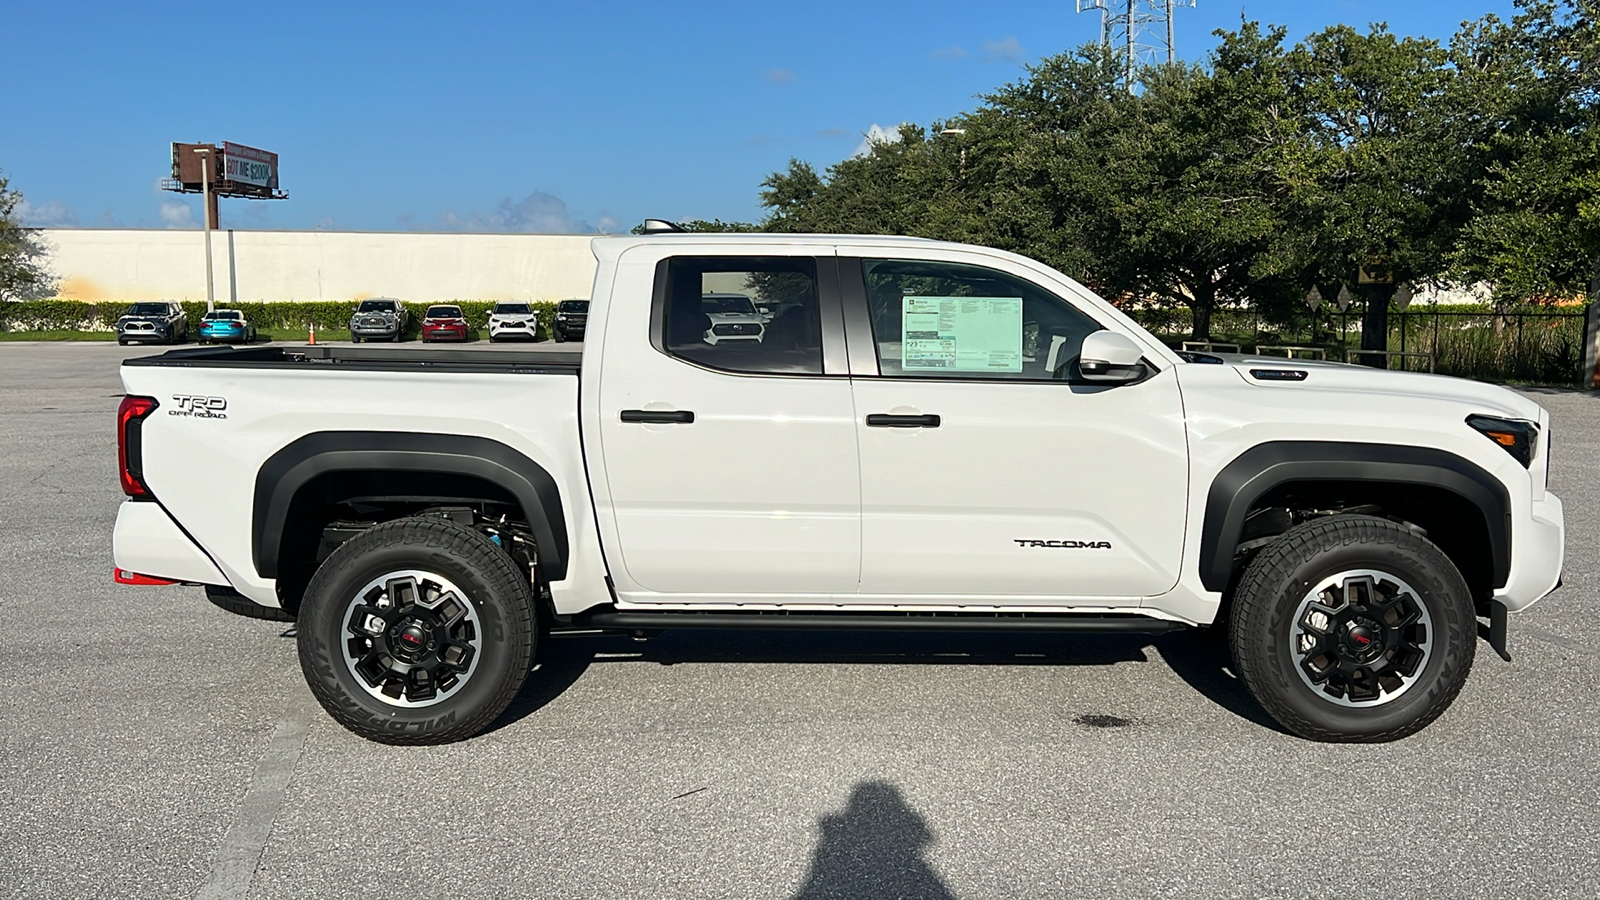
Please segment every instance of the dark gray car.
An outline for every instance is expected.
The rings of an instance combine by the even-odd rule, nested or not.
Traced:
[[[179,303],[162,301],[158,302],[140,302],[132,304],[119,319],[116,326],[118,342],[124,345],[134,342],[183,343],[189,339],[189,322]]]
[[[378,340],[401,341],[408,323],[408,311],[398,299],[383,297],[366,298],[360,302],[350,321],[351,342]]]

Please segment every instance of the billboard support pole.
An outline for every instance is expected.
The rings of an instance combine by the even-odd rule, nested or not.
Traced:
[[[204,200],[203,224],[204,240],[207,313],[214,311],[214,291],[211,234],[212,223],[211,219],[212,199],[209,175],[211,164],[211,152],[209,148],[198,148],[193,152],[203,155],[202,180],[202,193]]]

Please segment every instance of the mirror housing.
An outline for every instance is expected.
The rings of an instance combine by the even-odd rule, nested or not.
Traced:
[[[1080,376],[1087,381],[1111,384],[1129,383],[1145,378],[1148,369],[1142,361],[1143,353],[1139,346],[1127,336],[1113,331],[1101,330],[1088,335],[1084,340],[1081,348],[1078,367]]]

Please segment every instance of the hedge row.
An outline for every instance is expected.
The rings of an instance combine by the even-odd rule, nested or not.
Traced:
[[[129,307],[129,303],[96,303],[58,300],[0,302],[0,331],[110,331]],[[313,323],[320,329],[346,329],[357,305],[355,301],[319,301],[315,302],[243,302],[235,304],[218,304],[218,308],[238,309],[260,330],[301,330]],[[450,301],[462,309],[471,324],[485,329],[494,301]],[[553,321],[555,304],[550,302],[533,302],[532,306],[538,317],[540,331],[547,334],[549,323]],[[189,319],[193,333],[206,309],[204,302],[181,303]],[[410,314],[411,332],[415,333],[428,304],[404,303]]]

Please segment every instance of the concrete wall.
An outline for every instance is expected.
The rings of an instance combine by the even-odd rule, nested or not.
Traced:
[[[512,299],[547,300],[589,296],[595,267],[588,235],[371,233],[308,231],[228,231],[211,234],[215,290],[218,303],[233,301],[348,300],[381,294],[415,302]],[[60,280],[59,296],[83,301],[202,300],[206,298],[202,232],[110,229],[43,229],[38,232],[48,252],[48,265]]]

